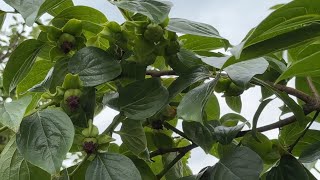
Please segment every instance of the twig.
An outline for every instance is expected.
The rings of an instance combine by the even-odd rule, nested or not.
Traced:
[[[291,152],[292,152],[292,151],[296,145],[297,145],[300,140],[306,133],[309,129],[318,116],[319,115],[319,111],[317,111],[313,117],[313,118],[309,124],[304,130],[302,133],[290,147],[288,151]]]
[[[311,77],[307,77],[306,80],[307,78],[307,82],[312,93],[315,98],[319,98],[319,93],[316,88],[313,82]]]
[[[119,114],[118,115],[114,117],[113,121],[111,123],[102,134],[109,134],[111,136],[115,128],[119,125],[122,120],[126,118],[126,117],[121,113]]]
[[[161,149],[159,149],[150,153],[150,158],[160,155],[166,154],[172,152],[185,152],[185,149],[190,149],[190,148],[192,149],[198,147],[196,144],[192,144],[187,146],[175,148]]]
[[[77,171],[86,161],[90,156],[90,154],[87,154],[84,158],[77,166],[69,175],[69,177],[73,176]]]
[[[189,148],[184,148],[184,151],[181,152],[177,155],[179,156],[177,156],[157,175],[157,179],[160,180],[174,165],[183,158],[186,153],[187,153],[195,147],[197,147],[197,145],[193,145],[195,146],[185,146]]]
[[[163,124],[165,128],[166,128],[174,132],[184,138],[192,142],[192,140],[183,133],[183,132],[169,124],[168,122],[164,122]]]
[[[177,75],[175,71],[172,70],[162,71],[148,70],[150,71],[146,71],[146,75],[149,75],[153,77],[170,76],[168,75]]]

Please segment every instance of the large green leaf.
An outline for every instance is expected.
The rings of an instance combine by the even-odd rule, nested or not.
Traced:
[[[263,58],[256,58],[258,59],[254,59],[237,63],[233,64],[229,66],[224,69],[228,74],[229,77],[238,85],[242,86],[242,87],[246,86],[249,81],[251,80],[254,75],[264,73],[267,69],[269,65],[269,63]]]
[[[238,113],[240,113],[242,108],[242,105],[241,96],[226,96],[225,99],[226,103],[229,107],[229,108]]]
[[[119,133],[121,137],[121,139],[127,148],[134,154],[144,159],[148,159],[147,139],[142,126],[141,121],[134,120],[130,119],[127,119],[122,122],[121,130],[117,133]]]
[[[111,56],[105,51],[99,48],[93,47],[85,47],[77,52],[70,60],[68,67],[69,71],[75,74],[78,74],[81,80],[84,84],[84,86],[95,86],[109,81],[115,78],[121,74],[121,67],[119,63],[115,60],[113,56]]]
[[[207,153],[210,151],[214,143],[217,141],[215,136],[214,133],[214,128],[219,125],[219,122],[217,121],[213,121],[205,122],[203,126],[200,122],[189,122],[183,121],[182,125],[183,129],[183,131],[187,136],[189,138],[195,143],[198,145]]]
[[[242,44],[242,48],[241,58],[245,59],[257,57],[262,55],[286,49],[308,41],[316,38],[320,36],[320,2],[317,0],[297,0],[289,3],[281,7],[273,12],[257,26],[254,30]]]
[[[35,61],[34,65],[26,77],[18,84],[17,89],[17,93],[20,94],[25,92],[32,88],[35,85],[41,82],[46,76],[46,75],[49,71],[53,65],[53,63],[45,60]]]
[[[306,149],[305,148],[302,152],[299,158],[299,161],[304,163],[308,163],[313,162],[319,159],[320,157],[320,142],[316,142],[312,144],[310,144]]]
[[[30,96],[26,96],[19,99],[17,100],[13,100],[12,102],[4,102],[3,107],[0,108],[0,123],[14,131],[17,132],[20,126],[20,124],[23,118],[27,108],[30,103],[32,99],[32,97]]]
[[[216,85],[219,78],[218,76],[217,78],[207,83],[204,83],[190,91],[184,96],[179,105],[177,108],[177,116],[187,121],[194,121],[198,122],[203,123],[203,114],[205,106],[207,102],[211,95],[212,95],[214,86]]]
[[[74,6],[73,1],[71,0],[65,0],[61,3],[60,3],[56,6],[47,11],[49,14],[55,17],[56,16],[64,10],[70,7]],[[41,9],[40,10],[41,12]]]
[[[16,137],[12,137],[1,154],[0,161],[0,169],[1,179],[4,180],[33,180],[35,179],[48,180],[50,179],[50,175],[44,171],[33,165],[27,162],[22,156],[17,149],[16,141]]]
[[[215,28],[210,25],[198,22],[188,20],[179,18],[171,18],[169,22],[169,25],[165,28],[167,28],[167,30],[179,33],[186,34],[201,36],[208,37],[218,38],[222,39],[222,38],[219,34],[219,33]]]
[[[300,139],[298,143],[294,148],[292,152],[292,154],[298,157],[302,154],[302,152],[307,150],[310,146],[312,144],[314,144],[320,141],[320,131],[316,130],[308,130],[306,134]]]
[[[182,41],[183,47],[184,48],[195,52],[200,51],[208,51],[215,50],[220,48],[224,48],[226,45],[224,41],[222,39],[218,38],[209,37],[199,36],[187,34],[186,35],[180,36],[179,39],[180,40]]]
[[[296,158],[290,155],[285,155],[281,157],[280,162],[278,166],[274,167],[269,171],[267,175],[266,180],[295,180],[299,179],[309,180],[308,175],[302,164],[296,160]]]
[[[112,1],[113,4],[122,9],[124,9],[135,13],[139,13],[144,15],[151,19],[153,21],[157,23],[161,23],[167,18],[173,4],[169,1],[148,0],[137,0],[133,1],[129,0],[123,0],[121,1]]]
[[[99,24],[106,23],[107,21],[107,19],[104,14],[97,10],[93,8],[85,6],[73,6],[64,10],[60,13],[51,21],[53,25],[59,28],[61,28],[71,19],[75,19],[82,20],[87,22],[91,22],[93,24]]]
[[[146,162],[141,159],[134,157],[129,156],[131,157],[129,157],[131,160],[135,165],[139,171],[141,176],[142,180],[155,180],[157,179],[155,175],[152,171],[151,169]]]
[[[207,102],[204,110],[205,110],[206,119],[210,121],[211,120],[218,120],[220,117],[220,107],[219,102],[215,94],[212,94],[209,98]]]
[[[168,98],[168,91],[161,85],[160,79],[156,78],[151,78],[143,80],[137,81],[119,89],[119,101],[118,101],[120,108],[128,118],[140,120],[150,117],[160,110],[167,102]]]
[[[7,13],[3,11],[0,11],[0,30],[1,30],[6,18],[6,15]]]
[[[37,16],[39,17],[40,16],[47,12],[52,12],[52,10],[53,10],[60,6],[61,8],[61,5],[65,5],[67,4],[65,3],[69,1],[70,0],[44,0],[46,1],[42,4],[40,8]],[[66,7],[68,6],[64,6]]]
[[[87,169],[85,179],[88,180],[121,180],[128,179],[141,180],[141,177],[139,172],[132,161],[127,157],[119,154],[111,153],[106,153],[102,154],[97,154],[95,158],[91,163]]]
[[[177,179],[183,177],[183,167],[182,160],[180,160],[171,168],[168,171],[165,175],[165,178],[169,180],[173,179],[171,180]],[[162,156],[162,162],[164,167],[166,167],[175,159],[178,154],[178,152],[170,152],[172,153],[168,153]]]
[[[27,25],[32,26],[32,25],[35,21],[37,18],[39,10],[41,6],[45,1],[46,0],[36,0],[38,1],[30,0],[4,0],[4,1],[15,9],[22,15],[25,20]]]
[[[259,155],[250,149],[246,147],[237,147],[232,153],[227,156],[223,157],[216,165],[210,168],[206,171],[202,177],[202,179],[215,180],[255,180],[259,179],[260,174],[263,169],[263,163]]]
[[[304,49],[298,56],[298,60],[292,63],[285,72],[284,71],[278,79],[277,78],[277,82],[278,82],[284,79],[296,76],[300,77],[311,76],[318,76],[320,73],[319,69],[320,69],[319,61],[320,55],[320,44],[312,44]]]
[[[52,174],[59,172],[63,161],[73,142],[74,134],[75,132],[74,127],[69,117],[65,113],[60,110],[56,109],[45,109],[47,110],[40,111],[33,114],[24,118],[20,126],[19,132],[16,137],[17,141],[17,146],[19,151],[27,161],[39,167]]]
[[[194,83],[210,77],[211,75],[211,74],[208,69],[202,66],[199,67],[197,67],[191,70],[189,73],[183,74],[176,79],[176,80],[172,82],[168,88],[169,94],[169,101],[182,91]]]
[[[18,85],[18,83],[22,81],[28,73],[32,67],[34,63],[37,56],[44,44],[42,42],[35,40],[27,40],[23,42],[14,50],[14,51],[11,55],[3,73],[3,86],[5,90],[5,91],[10,92]]]

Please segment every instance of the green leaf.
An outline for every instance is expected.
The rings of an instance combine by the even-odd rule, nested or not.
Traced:
[[[153,21],[157,23],[161,23],[167,18],[173,4],[169,1],[148,0],[137,0],[133,1],[129,0],[124,0],[120,1],[111,1],[112,3],[113,4],[122,9],[124,9],[135,13],[139,13],[144,15],[151,19]]]
[[[135,165],[138,170],[139,170],[142,180],[157,180],[156,176],[155,175],[150,168],[146,162],[142,160],[135,157],[129,157],[131,160]]]
[[[296,158],[290,155],[285,155],[281,157],[279,165],[277,167],[273,167],[268,173],[266,179],[267,180],[286,180],[309,179],[305,169],[304,168],[304,167],[300,162],[296,160]]]
[[[14,100],[11,102],[4,102],[3,107],[0,108],[0,123],[9,128],[15,132],[17,132],[20,126],[20,124],[23,118],[27,108],[30,103],[32,99],[32,97],[30,96],[25,96],[20,99],[16,100]]]
[[[205,111],[207,120],[218,120],[220,117],[220,107],[219,102],[216,96],[214,95],[216,94],[212,94],[209,98],[205,106]]]
[[[87,169],[85,179],[88,180],[107,180],[105,179],[112,180],[121,180],[128,179],[141,180],[141,177],[139,172],[132,161],[127,157],[119,154],[111,153],[105,153],[103,154],[97,154],[95,158],[91,163]]]
[[[70,7],[74,6],[73,1],[71,0],[64,0],[62,3],[56,4],[56,6],[47,11],[48,13],[54,17],[56,16],[66,9]],[[41,9],[40,10],[41,12]]]
[[[303,55],[299,55],[301,56],[298,61],[293,62],[288,68],[287,70],[283,72],[276,82],[278,82],[284,79],[290,78],[295,76],[297,77],[316,76],[320,75],[320,66],[318,61],[320,57],[320,44],[317,44],[317,47],[312,47],[312,51],[307,53],[303,51],[311,51],[307,48],[310,48],[310,46],[305,48],[300,54],[305,54]]]
[[[0,11],[0,30],[1,30],[6,18],[6,15],[7,13],[3,11]]]
[[[129,118],[138,120],[142,120],[152,116],[157,112],[167,103],[168,97],[168,92],[165,87],[162,86],[160,79],[156,78],[150,78],[143,80],[137,81],[119,89],[119,102],[120,110],[124,112],[125,115]]]
[[[35,85],[41,82],[46,76],[46,75],[49,71],[53,65],[53,63],[49,61],[44,60],[40,60],[35,62],[32,68],[26,77],[18,84],[17,89],[17,93],[20,94],[21,94],[27,91],[33,87]]]
[[[293,144],[296,140],[301,134],[302,133],[309,122],[310,121],[304,121],[303,124],[299,123],[300,122],[295,122],[284,127],[279,131],[279,138],[278,138],[280,143],[285,147],[287,147]]]
[[[168,88],[169,94],[169,100],[170,100],[176,96],[185,89],[194,83],[210,77],[211,75],[211,74],[208,69],[202,66],[198,67],[197,67],[191,70],[187,73],[180,76],[174,81],[172,82]]]
[[[1,154],[0,161],[0,169],[1,179],[4,180],[30,180],[39,179],[48,180],[50,179],[50,175],[44,171],[33,165],[27,162],[22,156],[17,149],[16,141],[16,137],[12,137]]]
[[[299,158],[299,161],[303,163],[308,163],[313,162],[319,159],[320,157],[320,142],[315,142],[317,143],[310,144],[307,148],[303,150]]]
[[[32,26],[36,19],[37,19],[39,10],[41,6],[45,1],[46,0],[36,0],[38,1],[30,0],[4,0],[6,3],[18,11],[22,16],[25,19],[26,23],[28,26]]]
[[[269,63],[263,58],[256,58],[258,59],[254,59],[233,64],[229,66],[224,69],[227,73],[230,78],[238,85],[244,87],[247,85],[252,78],[254,76],[257,74],[261,74],[265,72],[267,69],[269,65]]]
[[[182,47],[184,48],[195,52],[200,51],[209,51],[218,49],[223,48],[226,46],[227,46],[223,40],[219,38],[206,37],[202,36],[199,36],[187,34],[186,35],[180,36],[179,39],[182,43],[183,44]]]
[[[229,179],[236,180],[255,180],[259,179],[260,173],[262,172],[263,168],[263,163],[259,155],[250,149],[246,147],[237,147],[233,152],[233,153],[228,156],[226,156],[219,161],[216,165],[210,168],[205,172],[201,178],[204,179],[225,180]]]
[[[71,58],[69,63],[68,68],[71,73],[78,74],[81,80],[84,84],[84,86],[95,86],[109,81],[115,78],[121,74],[121,67],[119,63],[111,56],[105,51],[99,48],[93,47],[87,47],[80,50]]]
[[[267,100],[263,100],[258,107],[258,108],[254,115],[252,122],[253,125],[252,130],[253,136],[256,140],[260,141],[259,140],[257,136],[257,126],[258,120],[260,116],[260,115],[265,107],[270,103],[268,102],[270,102],[274,99],[265,99]]]
[[[45,13],[48,12],[52,12],[52,10],[57,9],[55,8],[60,7],[61,9],[61,5],[66,5],[66,2],[70,1],[68,0],[45,0],[45,2],[40,6],[37,17],[39,17]]]
[[[249,122],[242,116],[238,114],[232,113],[228,113],[224,115],[220,118],[220,122],[222,125],[230,127],[231,126],[235,126],[240,122],[246,123],[246,125],[250,128],[251,126]]]
[[[306,134],[300,140],[298,144],[297,144],[292,152],[292,154],[298,157],[300,156],[303,151],[309,148],[310,144],[315,144],[315,143],[320,141],[320,131],[314,130],[308,130]]]
[[[189,138],[195,143],[198,145],[207,153],[211,150],[213,145],[217,140],[213,132],[214,132],[214,128],[220,124],[218,121],[213,121],[205,122],[203,126],[200,122],[189,122],[183,121],[182,125],[183,129],[183,131],[187,136]]]
[[[240,113],[242,108],[242,105],[241,96],[226,96],[225,99],[227,105],[234,111],[238,113]]]
[[[216,85],[219,78],[219,76],[210,82],[206,83],[204,83],[190,91],[184,96],[179,105],[177,108],[177,116],[182,119],[188,121],[193,121],[203,123],[203,112],[206,104],[211,95],[212,95],[214,86]]]
[[[180,160],[171,168],[168,171],[165,175],[165,178],[169,180],[173,179],[171,180],[177,179],[183,177],[183,167],[182,160]],[[178,152],[170,152],[172,153],[168,153],[162,156],[162,162],[164,167],[168,166],[172,161],[173,160],[175,159],[178,154]]]
[[[249,37],[243,42],[243,46],[241,55],[241,59],[247,59],[256,57],[260,56],[274,52],[284,50],[297,45],[307,42],[316,38],[320,36],[320,23],[319,25],[320,17],[320,2],[316,0],[299,0],[297,1],[293,1],[281,7],[273,12],[266,18],[255,28],[253,32],[250,32]]]
[[[122,122],[121,130],[117,133],[121,136],[121,139],[127,148],[135,155],[144,159],[149,159],[148,151],[147,146],[147,140],[142,126],[141,121],[134,120],[130,119],[127,119]]]
[[[85,6],[73,6],[64,10],[60,13],[51,21],[53,25],[59,28],[62,28],[70,19],[74,19],[91,22],[91,23],[95,24],[99,24],[106,23],[107,21],[107,19],[104,14],[97,10],[93,8]]]
[[[214,128],[214,133],[217,139],[221,144],[225,145],[231,143],[232,141],[236,136],[243,128],[244,127],[245,123],[239,125],[230,127],[222,126],[218,126]]]
[[[59,172],[66,155],[72,145],[75,132],[74,127],[69,117],[63,112],[57,109],[47,109],[42,111],[38,112],[24,118],[20,126],[19,132],[16,137],[17,141],[17,146],[19,151],[27,161],[37,166],[51,174],[55,174]]]
[[[207,37],[211,37],[216,38],[223,39],[219,34],[219,33],[215,28],[210,25],[198,22],[188,20],[179,18],[171,18],[169,22],[169,24],[166,28],[167,30],[179,33],[186,34],[201,36]]]
[[[18,85],[18,83],[22,81],[31,69],[34,63],[37,56],[44,44],[40,41],[34,40],[30,39],[32,40],[27,40],[23,42],[15,49],[11,55],[3,73],[3,84],[5,91],[10,92]]]

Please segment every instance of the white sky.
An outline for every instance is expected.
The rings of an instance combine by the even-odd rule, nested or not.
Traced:
[[[170,0],[174,5],[170,14],[170,17],[178,17],[210,24],[218,30],[222,36],[229,40],[232,44],[236,45],[242,40],[249,30],[259,24],[270,12],[269,7],[279,3],[289,2],[289,0],[207,0]],[[249,120],[251,120],[257,108],[260,103],[259,100],[261,97],[259,88],[254,88],[245,92],[242,96],[243,101],[241,114]],[[121,15],[118,10],[105,0],[74,0],[75,3],[81,5],[87,5],[95,8],[106,14],[107,18],[114,21],[123,22]],[[218,161],[213,156],[205,154],[200,148],[197,148],[192,151],[192,156],[189,160],[189,165],[195,174],[204,167],[213,165]],[[277,108],[283,104],[278,100],[273,100],[265,109],[261,115],[257,126],[262,126],[277,121],[280,113],[279,109]],[[105,128],[117,113],[112,110],[105,110],[95,118],[95,124],[98,124],[101,132]],[[218,99],[221,104],[221,115],[231,112],[224,102],[224,99],[220,98]],[[278,134],[278,130],[273,130],[265,133],[270,138],[277,138]],[[8,10],[7,6],[0,0],[0,10]],[[313,169],[312,173],[316,173]],[[219,97],[222,95],[216,94]]]

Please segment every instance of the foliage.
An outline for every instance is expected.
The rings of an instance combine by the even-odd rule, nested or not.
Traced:
[[[20,34],[17,25],[12,26],[9,41],[4,41],[0,51],[0,60],[6,65],[2,75],[1,94],[3,99],[0,109],[1,137],[0,173],[3,180],[64,179],[106,180],[139,179],[148,180],[157,179],[176,180],[227,179],[248,180],[265,179],[269,180],[288,179],[315,179],[303,163],[312,163],[319,159],[319,130],[309,130],[312,123],[316,120],[320,110],[319,79],[320,5],[319,0],[299,0],[273,7],[274,11],[246,36],[238,46],[232,46],[213,26],[180,18],[168,18],[173,3],[167,1],[151,0],[110,0],[120,11],[126,20],[122,25],[110,20],[100,11],[87,6],[74,6],[71,0],[12,1],[4,0],[23,17],[28,26],[35,25],[36,37],[32,38],[25,34],[25,23]],[[261,103],[251,121],[241,116],[242,94],[252,87],[261,87]],[[191,150],[198,147],[219,159],[218,163],[193,173],[187,165]],[[278,122],[262,127],[257,127],[260,115],[265,107],[276,97],[283,101],[282,114]],[[94,118],[105,106],[120,111],[104,132],[99,132],[97,127],[93,125]],[[81,153],[80,161],[70,167],[61,167],[68,153]],[[228,106],[236,113],[220,114],[220,102],[215,95],[222,95]],[[280,128],[279,138],[271,140],[260,132]],[[45,12],[53,16],[49,24],[43,24],[38,20]],[[121,135],[122,144],[115,144],[114,133]],[[2,25],[6,14],[11,12],[0,11],[0,25]],[[287,82],[295,77],[296,87],[287,87]],[[182,120],[182,130],[176,127]],[[242,130],[247,125],[251,130]]]

